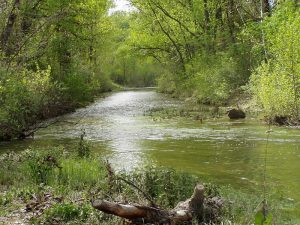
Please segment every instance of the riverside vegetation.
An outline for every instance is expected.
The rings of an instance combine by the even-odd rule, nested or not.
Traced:
[[[229,104],[231,99],[240,96],[238,102],[242,100],[242,93],[250,94],[263,111],[266,118],[269,122],[280,122],[281,117],[283,123],[299,123],[299,117],[299,31],[299,3],[295,1],[238,1],[229,0],[225,1],[208,1],[204,0],[186,1],[177,1],[173,2],[153,0],[144,1],[134,0],[133,4],[139,11],[135,14],[131,37],[128,42],[143,54],[147,56],[152,55],[164,65],[163,74],[158,77],[158,86],[160,91],[169,93],[175,96],[192,97],[199,103],[215,105],[219,106]]]
[[[255,1],[215,0],[131,0],[132,11],[108,13],[113,3],[109,0],[5,0],[0,1],[0,141],[9,141],[15,138],[23,139],[34,131],[38,122],[72,111],[91,102],[97,95],[123,86],[134,87],[157,86],[159,91],[179,98],[190,99],[193,103],[214,106],[211,110],[203,106],[199,115],[197,107],[188,112],[176,109],[161,112],[162,117],[187,116],[199,120],[203,120],[202,109],[217,117],[221,106],[242,105],[247,98],[246,110],[258,107],[267,122],[283,125],[300,125],[300,9],[298,0]],[[97,194],[101,197],[127,201],[144,200],[135,190],[120,181],[116,181],[111,185],[105,163],[89,152],[89,147],[82,135],[77,154],[64,148],[34,149],[17,154],[11,153],[1,155],[0,183],[1,192],[0,205],[4,223],[11,224],[14,219],[39,224],[75,224],[117,224],[117,219],[92,210],[89,200]],[[133,181],[149,194],[161,207],[172,208],[174,204],[189,197],[194,186],[200,178],[163,168],[146,167],[131,173],[119,172],[121,176]],[[251,208],[249,202],[260,202],[258,197],[240,194],[234,196],[229,188],[218,188],[208,184],[207,195],[220,196],[225,199],[224,210],[220,216],[223,223],[250,224],[254,219],[253,211],[264,213],[256,216],[256,224],[268,224],[270,219],[265,212],[265,203],[262,210]],[[289,219],[277,212],[281,204],[276,201],[277,209],[271,209],[274,223],[282,224]],[[149,113],[155,117],[156,109]],[[27,212],[22,211],[24,204]]]
[[[20,222],[34,224],[105,224],[109,225],[121,223],[119,219],[94,210],[91,205],[90,199],[102,198],[126,202],[138,202],[147,205],[149,199],[161,208],[173,208],[177,202],[187,199],[191,194],[195,185],[200,182],[204,183],[206,188],[205,197],[221,197],[223,202],[222,210],[216,216],[212,210],[203,221],[210,222],[214,221],[218,224],[248,224],[254,221],[254,211],[258,209],[253,206],[253,202],[259,203],[260,199],[257,195],[244,194],[229,187],[218,187],[196,176],[166,168],[147,166],[128,172],[123,171],[113,172],[109,163],[98,157],[92,152],[92,145],[85,141],[82,135],[77,148],[67,149],[60,147],[48,149],[29,149],[20,153],[9,153],[1,155],[0,184],[1,191],[0,198],[0,223],[9,224]],[[278,199],[271,204],[277,208],[271,208],[274,221],[278,224],[283,224],[288,218],[279,211],[281,204]],[[198,225],[197,220],[192,223]]]
[[[266,1],[240,1],[228,0],[220,1],[210,0],[178,1],[174,2],[153,0],[142,1],[132,0],[131,4],[135,7],[130,13],[120,12],[107,14],[112,2],[105,0],[65,0],[57,2],[49,0],[24,1],[18,0],[0,2],[0,28],[1,32],[0,41],[0,140],[9,140],[16,137],[24,137],[24,132],[28,130],[38,121],[70,111],[91,101],[97,93],[111,90],[116,87],[115,83],[127,86],[154,86],[156,82],[160,91],[183,97],[192,98],[199,103],[220,106],[232,103],[231,99],[235,97],[235,102],[240,102],[245,95],[252,96],[254,104],[261,108],[268,121],[283,124],[297,124],[299,120],[299,50],[299,2],[279,0],[272,2]]]
[[[111,6],[111,2],[106,0],[75,1],[71,0],[55,1],[50,0],[24,1],[16,0],[0,2],[0,90],[0,140],[5,141],[17,137],[24,138],[24,132],[28,131],[36,122],[68,112],[93,100],[93,97],[99,93],[109,91],[118,87],[114,82],[128,86],[153,86],[155,73],[159,71],[154,60],[148,58],[145,63],[141,64],[143,60],[129,55],[128,49],[122,44],[128,35],[129,15],[118,15],[108,16],[107,12]]]

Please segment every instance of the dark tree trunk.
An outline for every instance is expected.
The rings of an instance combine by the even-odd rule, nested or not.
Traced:
[[[205,0],[203,1],[204,5],[204,12],[205,26],[205,30],[206,34],[209,34],[210,28],[210,15],[209,13],[207,0]]]
[[[233,44],[235,41],[235,33],[234,16],[234,11],[235,13],[234,6],[234,0],[228,0],[227,11],[227,18],[229,33],[230,36],[230,40]]]
[[[263,12],[267,15],[269,16],[271,13],[271,6],[269,0],[263,0]]]
[[[11,53],[8,42],[13,31],[13,28],[16,22],[17,18],[17,11],[19,10],[20,6],[20,0],[15,0],[11,12],[9,13],[6,25],[3,30],[1,36],[0,40],[1,42],[1,48],[5,53],[6,55],[10,55]]]

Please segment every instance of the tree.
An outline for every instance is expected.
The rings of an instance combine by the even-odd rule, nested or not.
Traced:
[[[263,28],[265,30],[267,43],[267,48],[269,56],[269,60],[258,67],[252,78],[253,91],[258,101],[263,107],[267,117],[271,120],[277,117],[283,117],[290,119],[289,123],[297,122],[299,119],[300,103],[299,99],[300,97],[300,78],[299,74],[300,68],[300,53],[299,42],[300,38],[299,33],[300,25],[300,13],[294,2],[285,2],[287,3],[282,3],[272,16],[264,21]]]
[[[243,39],[239,39],[239,34],[242,30],[247,22],[259,17],[259,11],[249,12],[253,7],[258,8],[258,2],[251,2],[245,1],[237,2],[233,0],[211,1],[204,0],[184,1],[167,1],[149,0],[145,1],[133,0],[132,3],[139,10],[136,14],[138,23],[133,26],[135,26],[131,35],[132,41],[132,46],[144,54],[153,57],[165,66],[165,71],[162,76],[168,76],[172,78],[160,79],[167,82],[171,80],[175,83],[175,91],[179,94],[198,96],[199,100],[205,103],[211,103],[224,102],[238,88],[248,82],[250,74],[251,63],[246,63],[250,60],[251,44]],[[214,71],[216,67],[219,71]],[[163,82],[160,82],[164,87]]]

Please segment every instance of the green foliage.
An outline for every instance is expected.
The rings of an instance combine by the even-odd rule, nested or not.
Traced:
[[[88,81],[89,77],[87,73],[83,73],[88,71],[84,71],[84,72],[79,70],[79,72],[75,72],[67,76],[64,80],[64,84],[66,88],[65,90],[66,96],[67,96],[75,102],[79,103],[91,101],[93,98],[94,84],[95,80],[91,81],[94,83],[91,83]],[[97,87],[100,88],[100,85]],[[81,72],[80,74],[78,73]]]
[[[2,206],[3,208],[7,207],[11,204],[17,199],[20,199],[25,202],[29,201],[37,190],[33,187],[19,187],[21,188],[12,187],[8,192],[4,193],[0,193],[0,211],[3,211],[1,210]]]
[[[51,153],[47,151],[28,151],[27,159],[26,161],[28,173],[29,173],[32,180],[37,184],[48,184],[54,180],[55,180],[55,171],[57,170],[61,170],[60,162],[58,160],[63,153],[63,149],[59,148],[58,149],[54,149]]]
[[[13,195],[9,193],[10,194],[4,194],[2,195],[1,193],[0,200],[0,206],[5,206],[13,201],[14,197]]]
[[[82,131],[82,133],[80,137],[80,140],[78,146],[78,156],[81,158],[89,158],[90,154],[90,147],[88,142],[84,140],[85,136],[86,136],[85,131]]]
[[[242,30],[245,20],[250,20],[249,16],[243,11],[239,11],[238,7],[242,7],[246,11],[250,8],[257,7],[256,3],[247,3],[243,1],[239,4],[232,1],[209,1],[199,0],[187,3],[154,0],[148,1],[144,1],[136,0],[132,2],[139,10],[133,23],[130,37],[133,48],[139,50],[140,53],[154,58],[162,64],[164,69],[160,75],[158,81],[158,86],[160,91],[183,97],[194,97],[198,99],[198,102],[218,105],[226,103],[233,93],[240,89],[240,87],[247,83],[250,75],[249,71],[252,65],[251,58],[251,48],[253,44],[248,40],[239,35]]]
[[[159,91],[164,93],[173,94],[176,90],[176,85],[174,77],[169,73],[165,73],[159,77],[157,82],[158,88]]]
[[[209,57],[202,57],[198,58],[191,68],[191,72],[196,74],[189,80],[187,84],[187,88],[191,87],[194,91],[193,95],[199,100],[199,102],[212,104],[216,104],[224,102],[229,98],[231,93],[240,85],[236,85],[240,80],[235,80],[238,76],[236,68],[235,63],[232,58],[227,57],[225,54],[220,54],[219,56]]]
[[[4,154],[1,154],[0,159],[0,165],[1,163],[0,172],[0,186],[4,186],[11,187],[16,186],[14,187],[19,187],[18,184],[23,182],[28,178],[24,176],[25,169],[24,171],[23,165],[23,161],[26,157],[22,154],[19,154],[12,152]]]
[[[117,12],[110,16],[110,20],[112,28],[110,32],[110,36],[108,40],[106,40],[107,44],[109,47],[106,54],[109,59],[108,63],[111,65],[107,66],[103,65],[106,69],[111,78],[114,82],[125,86],[134,87],[144,87],[155,86],[155,79],[161,71],[161,65],[156,62],[153,58],[143,54],[135,50],[134,44],[132,42],[132,33],[136,31],[134,25],[135,21],[135,17],[130,14],[121,12]]]
[[[90,212],[90,208],[86,206],[79,206],[72,204],[66,203],[64,204],[58,204],[53,207],[49,209],[45,212],[46,216],[46,221],[51,222],[55,219],[61,222],[68,222],[74,220],[85,221],[87,218]]]
[[[123,12],[116,12],[109,17],[109,21],[111,28],[106,35],[105,45],[105,49],[103,49],[103,57],[101,65],[101,70],[112,79],[115,83],[126,86],[133,87],[155,86],[155,79],[160,72],[161,66],[151,57],[146,56],[135,50],[131,40],[132,38],[132,32],[135,28],[133,26],[135,19],[133,15]]]
[[[252,89],[255,96],[263,108],[267,117],[272,118],[279,116],[287,117],[295,121],[299,120],[300,100],[299,94],[300,75],[299,77],[300,65],[299,61],[300,53],[299,43],[300,37],[299,31],[300,27],[300,15],[299,11],[292,2],[287,2],[282,4],[281,4],[272,17],[265,20],[263,29],[265,29],[267,42],[267,48],[270,59],[265,63],[258,67],[252,77]]]
[[[24,69],[20,71],[16,70],[14,72],[11,70],[3,74],[0,78],[0,103],[2,106],[0,109],[0,127],[2,128],[0,132],[0,139],[6,136],[14,136],[20,134],[23,130],[27,130],[29,126],[42,117],[47,115],[44,114],[49,106],[57,100],[60,89],[58,84],[50,80],[51,69],[49,66],[47,69],[43,70],[38,67],[34,71],[32,70]]]
[[[172,208],[179,202],[188,199],[193,191],[194,185],[202,181],[199,177],[186,173],[166,168],[149,166],[137,169],[130,172],[115,172],[115,176],[111,179],[103,162],[95,157],[87,159],[77,157],[76,146],[70,153],[66,153],[64,149],[60,148],[40,149],[32,149],[22,153],[2,156],[1,161],[1,165],[5,165],[8,160],[15,161],[14,165],[9,168],[1,166],[0,171],[0,175],[11,171],[10,175],[14,183],[0,184],[0,214],[5,216],[10,212],[31,203],[35,199],[41,199],[36,201],[43,201],[39,196],[44,196],[63,197],[61,203],[46,202],[47,208],[40,215],[30,221],[36,224],[52,224],[56,223],[61,224],[105,224],[110,225],[119,223],[118,219],[107,216],[92,209],[89,200],[97,198],[133,202],[145,204],[146,200],[145,195],[123,180],[126,180],[132,183],[145,193],[158,205],[163,208]],[[227,187],[221,187],[207,183],[205,186],[205,195],[210,197],[221,196],[224,200],[224,205],[222,217],[223,224],[247,224],[254,220],[257,206],[261,200],[257,194],[249,194]],[[57,159],[61,169],[52,166],[44,167],[44,159],[50,155]],[[284,221],[273,207],[269,209],[273,216],[272,221],[280,223]],[[282,200],[268,203],[277,207],[281,207]],[[32,164],[36,165],[30,170]],[[40,171],[44,171],[42,177]],[[39,184],[43,181],[44,185]],[[44,205],[43,202],[37,203]]]
[[[0,48],[0,140],[8,140],[19,136],[24,137],[24,132],[29,130],[31,126],[40,120],[58,115],[67,112],[80,105],[92,100],[94,95],[103,90],[110,90],[106,76],[101,70],[100,63],[101,49],[104,44],[102,37],[108,31],[108,21],[104,21],[110,2],[106,0],[95,1],[71,0],[55,1],[51,0],[39,1],[23,0],[25,1],[10,1],[0,6],[1,16],[0,30],[1,28]],[[106,82],[101,84],[102,79]],[[10,21],[4,23],[1,21]]]
[[[264,64],[253,74],[252,79],[253,91],[258,100],[262,105],[266,114],[270,117],[281,116],[287,116],[295,110],[294,100],[295,102],[294,96],[293,81],[292,77],[287,74],[282,73],[282,69],[279,65],[275,65],[271,66],[272,62],[269,62],[269,64]]]
[[[256,214],[255,219],[255,225],[271,225],[272,223],[272,215],[270,214],[265,218],[264,214],[262,214],[264,213],[260,211]]]
[[[155,203],[163,207],[174,207],[178,201],[182,201],[190,197],[193,191],[194,186],[199,182],[199,178],[190,174],[178,172],[174,170],[165,168],[158,168],[150,166],[145,168],[136,170],[132,173],[128,174],[124,173],[118,175],[128,180],[139,186]],[[125,185],[125,190],[132,187]]]
[[[75,159],[66,159],[61,162],[62,167],[61,171],[56,171],[56,175],[57,179],[52,185],[56,185],[58,184],[74,190],[83,190],[87,188],[97,187],[103,187],[104,180],[105,174],[104,170],[104,166],[102,165],[100,160],[84,159],[79,160]]]

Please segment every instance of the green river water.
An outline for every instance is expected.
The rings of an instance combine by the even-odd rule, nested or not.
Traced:
[[[268,127],[261,122],[253,119],[231,121],[224,116],[224,118],[207,120],[203,122],[180,118],[156,121],[149,116],[144,116],[145,112],[151,108],[164,107],[174,107],[184,103],[169,98],[150,89],[117,92],[113,93],[104,98],[100,98],[88,107],[77,110],[77,112],[60,117],[59,122],[47,128],[38,130],[33,139],[0,144],[0,152],[15,151],[21,151],[31,146],[36,147],[54,146],[63,145],[68,147],[77,143],[82,130],[86,130],[87,138],[92,142],[94,151],[111,161],[115,168],[128,170],[144,164],[156,164],[190,172],[220,185],[230,185],[234,188],[247,192],[255,193],[262,189],[264,159],[267,142],[267,133]],[[269,139],[267,161],[267,182],[269,190],[277,193],[278,198],[293,204],[293,214],[300,219],[300,130],[280,127],[272,127],[273,131],[270,135]]]

